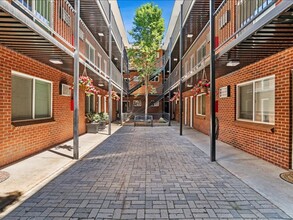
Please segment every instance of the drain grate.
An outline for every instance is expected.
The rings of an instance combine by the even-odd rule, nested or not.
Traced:
[[[0,183],[8,179],[10,175],[8,172],[4,171],[0,171]]]
[[[282,179],[292,184],[293,184],[293,171],[288,171],[290,172],[281,173],[280,176]]]

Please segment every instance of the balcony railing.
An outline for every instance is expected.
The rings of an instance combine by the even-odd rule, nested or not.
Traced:
[[[218,38],[218,48],[219,48],[227,44],[230,40],[235,39],[240,36],[242,32],[247,26],[252,25],[257,22],[259,17],[270,8],[278,1],[276,0],[253,0],[255,1],[247,0],[236,0],[236,8],[232,1],[224,0],[220,6],[215,13],[216,29],[216,35]]]
[[[246,27],[255,23],[261,15],[270,9],[278,0],[236,0],[236,7],[234,2],[229,0],[224,0],[218,8],[215,13],[216,35],[216,44],[217,50],[229,43],[231,40],[235,39],[241,35]],[[166,81],[164,85],[164,90],[166,93],[170,89],[174,89],[179,83],[179,65],[177,65],[170,75]],[[185,81],[196,74],[208,65],[209,61],[209,49],[206,55],[202,62],[198,64],[191,70],[183,74],[183,81]],[[180,17],[178,18],[172,34],[172,38],[178,36],[179,32],[180,24],[178,21],[180,21]],[[205,34],[205,30],[210,27],[208,23],[191,46],[192,48],[198,40]],[[170,44],[164,55],[167,63],[169,54]],[[187,10],[183,10],[184,20],[187,15],[185,15]],[[175,41],[170,43],[172,49]],[[187,49],[187,53],[191,52]],[[183,1],[186,2],[193,2],[191,1]]]
[[[112,11],[111,10],[112,26],[112,32],[117,45],[118,49],[121,50],[123,42],[122,43],[122,38],[116,21],[114,15]],[[101,5],[109,24],[110,18],[110,12],[109,10],[110,6],[110,2],[107,0],[99,0],[99,1]]]
[[[35,22],[39,25],[58,40],[61,44],[65,45],[73,51],[74,49],[74,31],[75,11],[71,4],[70,4],[68,0],[54,0],[56,1],[48,0],[13,0],[12,3],[13,5],[25,13]],[[101,46],[94,37],[89,30],[83,21],[81,19],[80,26],[80,39],[85,42],[86,38],[92,39],[94,43],[94,47],[96,51],[98,51],[101,56],[108,61],[108,56]],[[101,67],[103,62],[98,63],[97,58],[95,63],[91,62],[86,56],[86,52],[81,56],[87,60],[88,65],[90,65],[92,70],[93,70],[100,74],[105,78],[109,78],[109,74],[108,67],[103,69]],[[115,84],[121,87],[123,84],[123,80],[120,72],[112,62],[113,70],[113,80]],[[113,31],[115,34],[120,36],[118,27],[114,25],[113,27]],[[122,44],[121,37],[119,37],[119,43],[118,47],[122,48]],[[101,1],[105,6],[107,1]]]

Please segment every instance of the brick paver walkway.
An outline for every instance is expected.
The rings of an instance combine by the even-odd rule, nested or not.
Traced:
[[[183,137],[179,137],[171,127],[156,127],[152,128],[136,127],[123,127],[94,150],[87,156],[47,185],[5,218],[10,219],[105,219],[113,218],[118,219],[223,219],[290,219],[286,214],[216,163],[211,163],[205,154]]]

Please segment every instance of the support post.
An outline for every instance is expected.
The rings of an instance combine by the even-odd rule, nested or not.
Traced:
[[[216,141],[215,126],[216,122],[215,105],[215,92],[216,94],[215,88],[216,90],[215,83],[215,21],[214,16],[215,8],[215,4],[214,0],[210,0],[210,55],[210,84],[211,82],[210,91],[210,142],[210,159],[212,162],[216,161]]]
[[[171,101],[170,103],[171,95],[171,77],[172,61],[171,57],[172,41],[172,37],[170,38],[169,47],[169,56],[168,54],[169,62],[169,74],[168,79],[169,95],[169,126],[171,126],[172,114]]]
[[[180,36],[179,61],[179,80],[180,78],[179,91],[180,96],[179,99],[179,109],[180,121],[179,119],[180,127],[180,135],[184,134],[183,133],[183,110],[182,87],[182,64],[183,46],[183,12],[183,4],[181,4],[180,13]]]
[[[109,4],[109,28],[108,26],[109,34],[109,70],[109,75],[108,92],[109,96],[108,105],[109,121],[108,128],[108,135],[111,135],[111,131],[112,113],[112,17],[111,8],[111,4]]]
[[[124,82],[123,74],[123,70],[124,66],[123,67],[124,57],[124,47],[123,43],[122,43],[122,48],[121,61],[121,77],[122,81],[121,90],[120,110],[121,126],[123,125],[123,92],[124,94],[123,90]],[[123,42],[123,41],[121,37],[121,43],[122,41]]]
[[[165,67],[165,59],[164,57],[166,56],[162,56],[162,63],[163,71],[162,84],[163,86],[165,82],[165,77],[166,73],[164,72],[166,72]],[[164,98],[163,96],[162,107],[162,112],[164,115],[165,109],[165,100],[166,102],[165,95],[165,90],[164,86],[162,87],[162,91]]]
[[[75,17],[75,21],[74,40],[74,44],[75,48],[74,55],[74,103],[73,126],[73,158],[75,159],[79,159],[79,85],[79,35],[79,28],[80,8],[80,2],[79,0],[75,0],[75,8],[76,12]]]

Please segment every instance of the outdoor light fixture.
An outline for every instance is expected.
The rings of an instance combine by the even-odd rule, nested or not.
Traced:
[[[103,87],[105,85],[102,83],[98,83],[99,88],[100,87]]]
[[[99,36],[102,37],[105,35],[102,33],[98,33]]]
[[[189,88],[193,87],[193,85],[191,84],[187,84],[188,89]]]
[[[192,38],[193,36],[193,34],[187,34],[187,38]]]
[[[233,67],[238,65],[241,63],[238,61],[229,61],[226,65],[226,66]]]
[[[116,57],[113,59],[117,61],[119,59]]]
[[[173,59],[175,62],[179,60],[176,58]]]
[[[60,59],[50,59],[49,61],[54,64],[60,64],[58,65],[63,64],[63,61]]]

